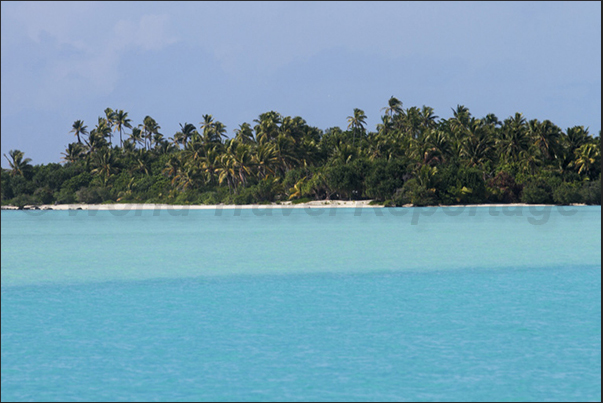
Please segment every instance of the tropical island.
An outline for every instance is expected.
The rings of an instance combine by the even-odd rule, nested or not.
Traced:
[[[74,138],[63,153],[63,162],[35,165],[19,150],[11,150],[5,157],[11,166],[1,172],[1,206],[15,206],[81,203],[157,203],[179,205],[298,203],[313,201],[367,201],[384,206],[524,203],[531,204],[601,204],[601,151],[600,132],[593,137],[583,125],[562,129],[550,121],[527,120],[520,112],[501,121],[493,113],[481,118],[473,117],[467,107],[458,104],[450,119],[439,119],[428,106],[404,108],[400,100],[391,96],[374,131],[366,130],[366,114],[357,107],[349,117],[346,129],[334,127],[324,130],[311,126],[301,117],[284,116],[274,111],[263,113],[252,123],[241,123],[231,139],[226,137],[226,126],[209,115],[203,115],[200,124],[180,123],[180,130],[166,138],[157,122],[149,115],[137,126],[123,110],[107,108],[91,130],[82,120],[76,120],[71,128]]]

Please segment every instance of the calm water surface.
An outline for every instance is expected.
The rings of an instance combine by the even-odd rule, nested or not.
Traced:
[[[114,212],[2,212],[1,401],[146,400],[321,400],[389,401],[478,400],[599,401],[601,397],[601,207],[582,207],[563,210],[461,209],[312,210],[272,210],[270,215],[252,210],[190,211],[185,215],[136,211],[121,215]]]

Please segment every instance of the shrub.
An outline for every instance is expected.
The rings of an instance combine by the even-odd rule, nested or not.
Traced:
[[[16,206],[20,208],[22,208],[27,205],[34,205],[41,204],[41,203],[40,199],[32,195],[24,194],[22,194],[17,196],[10,201],[10,204]]]
[[[581,203],[583,198],[580,192],[580,187],[576,184],[563,182],[553,191],[553,199],[555,203],[567,205],[573,203]]]
[[[211,205],[219,204],[220,200],[219,196],[217,192],[206,192],[201,194],[199,199],[202,204]]]
[[[543,177],[530,176],[525,179],[523,191],[521,196],[521,200],[523,203],[534,204],[551,204],[554,202],[553,195],[553,190],[560,186],[562,182],[560,178],[555,176]]]
[[[234,195],[232,199],[233,203],[237,205],[240,205],[251,204],[255,202],[254,191],[252,188],[244,188],[239,191],[240,193]]]
[[[172,203],[178,205],[182,205],[196,203],[199,196],[198,193],[190,189],[185,191],[179,192],[175,199],[174,199]]]
[[[367,197],[382,201],[391,198],[395,191],[404,185],[403,177],[405,173],[405,166],[399,161],[394,161],[378,160],[373,163],[372,170],[366,175],[365,182],[365,195]]]
[[[292,204],[297,204],[306,203],[311,201],[313,200],[307,197],[302,197],[304,198],[297,199],[292,201]]]
[[[553,199],[551,190],[542,179],[537,181],[532,181],[525,185],[521,196],[521,200],[523,203],[534,204],[549,204],[553,202]]]
[[[54,193],[54,198],[57,203],[62,204],[68,204],[75,203],[76,199],[75,193],[70,191],[67,189],[61,189],[61,190]]]
[[[14,195],[11,184],[11,178],[10,174],[6,171],[2,169],[1,176],[1,200],[3,201],[11,199],[15,196]]]
[[[422,185],[414,178],[406,182],[402,188],[395,193],[394,198],[394,202],[398,207],[407,204],[412,204],[415,206],[424,206],[436,204],[435,194],[434,189],[429,189]]]
[[[511,203],[515,203],[519,201],[522,190],[522,186],[516,183],[515,179],[509,173],[502,171],[488,181],[489,200],[493,202]]]
[[[87,172],[83,172],[75,176],[66,181],[62,185],[60,190],[65,189],[73,193],[84,187],[88,187],[93,177]]]
[[[32,194],[36,190],[36,186],[32,182],[27,180],[25,177],[17,175],[10,178],[10,186],[13,196],[18,196],[22,194]]]
[[[75,193],[76,195],[76,200],[81,203],[94,204],[101,203],[112,199],[112,195],[110,189],[98,187],[83,187]]]
[[[40,200],[42,204],[49,204],[53,202],[54,201],[54,197],[53,192],[48,186],[37,188],[33,196]]]
[[[581,196],[584,203],[592,205],[601,205],[601,177],[598,181],[586,181],[583,185],[580,191]]]

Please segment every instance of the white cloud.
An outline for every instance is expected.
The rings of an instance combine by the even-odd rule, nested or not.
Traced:
[[[149,14],[108,21],[106,16],[112,14],[113,9],[98,9],[102,7],[116,7],[114,2],[107,6],[96,3],[26,2],[6,6],[2,2],[2,52],[3,66],[15,77],[2,76],[2,97],[13,101],[6,108],[3,101],[3,113],[13,113],[32,106],[46,110],[52,110],[80,99],[106,95],[112,92],[120,77],[120,59],[127,52],[137,48],[146,51],[158,51],[176,42],[177,38],[170,34],[170,16]],[[30,61],[26,69],[19,69],[9,63],[21,63],[20,59]]]
[[[130,46],[140,47],[145,50],[159,50],[171,44],[175,43],[178,39],[174,36],[168,33],[169,16],[165,15],[143,15],[137,23],[127,20],[121,20],[115,25],[114,32],[114,45],[118,49],[124,49]]]

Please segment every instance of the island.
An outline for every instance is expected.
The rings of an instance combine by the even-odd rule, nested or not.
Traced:
[[[381,121],[373,131],[367,130],[365,112],[357,107],[347,119],[347,128],[332,127],[324,130],[310,125],[301,117],[284,116],[274,111],[264,113],[251,123],[241,123],[229,139],[224,124],[207,113],[198,124],[180,122],[180,130],[167,138],[161,131],[161,126],[148,115],[136,126],[124,110],[107,108],[91,129],[80,119],[70,126],[74,141],[66,146],[61,163],[33,165],[21,150],[11,150],[5,157],[11,167],[1,172],[1,200],[3,209],[37,208],[42,209],[85,208],[90,205],[119,204],[202,206],[233,205],[280,205],[366,207],[498,204],[601,204],[601,140],[581,125],[563,130],[549,120],[527,119],[519,112],[501,121],[493,113],[476,119],[464,105],[452,109],[452,118],[440,119],[428,106],[403,108],[401,101],[392,96],[382,110]]]

